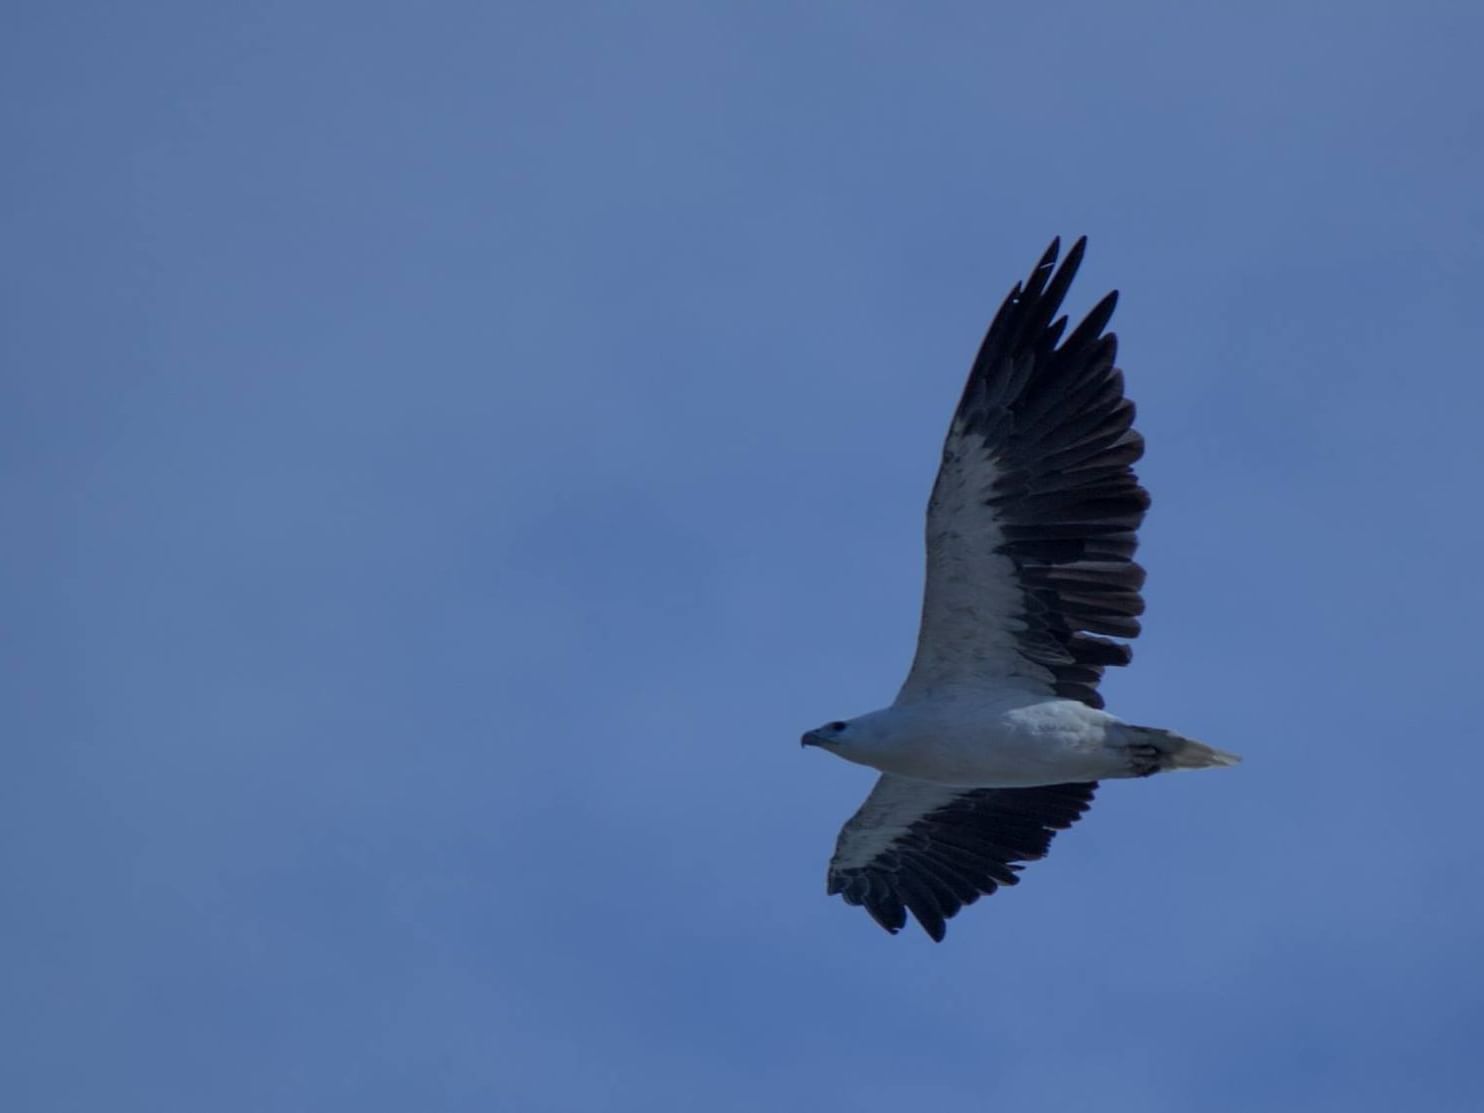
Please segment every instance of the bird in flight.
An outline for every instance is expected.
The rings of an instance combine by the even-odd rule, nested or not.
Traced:
[[[891,934],[905,926],[908,910],[935,942],[944,939],[947,920],[980,896],[1017,882],[1021,863],[1044,856],[1056,832],[1068,828],[1087,810],[1100,780],[1237,764],[1238,757],[1166,729],[1131,725],[1104,711],[1098,685],[1105,668],[1130,662],[1128,640],[1138,634],[1145,571],[1132,559],[1149,498],[1132,469],[1144,448],[1116,361],[1116,336],[1105,331],[1116,305],[1116,291],[1103,298],[1068,336],[1060,307],[1085,252],[1083,237],[1057,266],[1060,241],[1054,240],[1023,285],[1017,284],[996,314],[976,357],[948,432],[927,512],[925,593],[917,650],[909,675],[891,706],[806,732],[801,742],[882,772],[870,795],[841,831],[828,870],[827,891],[863,908]]]

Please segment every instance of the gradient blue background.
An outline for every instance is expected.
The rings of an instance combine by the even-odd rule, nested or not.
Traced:
[[[372,4],[12,4],[3,19],[3,429],[0,1100],[8,1110],[1139,1110],[1476,1110],[1484,1016],[1478,823],[1484,251],[1484,17],[1475,3]],[[1020,888],[974,906],[936,947],[915,930],[893,939],[822,890],[825,858],[872,775],[796,744],[801,729],[889,701],[910,658],[920,587],[920,520],[943,429],[983,324],[1052,236],[1086,233],[1092,245],[1071,309],[1119,286],[1122,357],[1147,439],[1149,614],[1135,665],[1105,683],[1114,709],[1245,753],[1239,771],[1113,785]]]

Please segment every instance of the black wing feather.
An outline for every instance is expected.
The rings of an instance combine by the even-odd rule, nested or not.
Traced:
[[[828,876],[828,893],[841,895],[849,904],[862,905],[881,926],[893,934],[903,928],[909,911],[931,938],[940,942],[946,934],[946,922],[965,906],[1001,887],[1018,883],[1021,864],[1045,856],[1057,831],[1070,827],[1089,808],[1097,783],[1075,783],[1027,788],[958,790],[907,781],[887,775],[841,832]],[[896,833],[873,854],[861,855],[857,843],[872,839],[884,827]],[[919,808],[919,802],[937,805]]]
[[[1057,268],[1059,240],[1054,240],[1023,287],[1018,286],[997,313],[973,364],[955,420],[955,427],[982,434],[999,475],[988,498],[1006,540],[996,550],[1011,559],[1028,595],[1023,655],[1052,672],[1055,694],[1103,707],[1097,687],[1103,667],[1127,664],[1132,655],[1128,648],[1089,634],[1133,638],[1139,633],[1144,571],[1132,558],[1149,499],[1131,467],[1143,455],[1143,439],[1131,428],[1136,409],[1124,395],[1123,373],[1116,368],[1117,337],[1104,333],[1117,304],[1117,291],[1107,294],[1057,348],[1064,318],[1052,324],[1085,252],[1085,237],[1078,240]],[[1047,653],[1048,642],[1062,652]]]

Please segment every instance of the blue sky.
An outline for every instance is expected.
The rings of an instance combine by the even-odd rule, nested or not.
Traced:
[[[353,4],[13,4],[1,35],[4,283],[0,386],[3,610],[0,1098],[24,1111],[979,1109],[1464,1111],[1477,1108],[1484,1017],[1476,787],[1484,773],[1477,708],[1484,254],[1484,17],[1473,3]],[[796,744],[800,730],[889,701],[910,658],[920,587],[920,518],[945,423],[984,323],[1053,234],[1091,238],[1073,312],[1118,286],[1122,359],[1146,438],[1148,616],[1134,666],[1104,684],[1113,710],[1244,753],[1240,770],[1113,785],[1022,886],[969,909],[939,947],[915,931],[891,938],[823,891],[824,861],[871,774]]]

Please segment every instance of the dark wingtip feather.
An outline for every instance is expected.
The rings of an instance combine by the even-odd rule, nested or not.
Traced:
[[[1074,272],[1080,265],[1085,253],[1088,238],[1084,235],[1077,239],[1063,262],[1063,266]]]

